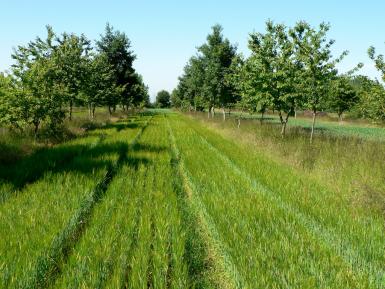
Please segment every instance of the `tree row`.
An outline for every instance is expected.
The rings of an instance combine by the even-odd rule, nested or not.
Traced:
[[[331,49],[335,41],[327,38],[330,25],[322,23],[315,28],[302,20],[292,27],[267,21],[265,31],[251,33],[248,42],[250,56],[246,58],[237,52],[236,46],[223,36],[221,25],[214,26],[205,43],[197,49],[197,54],[190,58],[179,81],[177,88],[173,91],[171,97],[173,106],[191,110],[207,110],[209,118],[216,107],[221,107],[225,118],[225,110],[235,108],[243,112],[258,113],[264,114],[268,110],[278,113],[282,128],[281,132],[284,136],[289,117],[296,114],[297,110],[309,110],[313,116],[313,122],[310,139],[312,139],[317,114],[321,111],[336,112],[341,120],[344,113],[349,112],[355,116],[380,121],[385,121],[385,91],[381,82],[355,73],[364,65],[360,63],[347,72],[339,73],[337,66],[349,52],[345,51],[337,57],[333,57]],[[385,68],[383,56],[377,54],[372,46],[368,51],[369,56],[385,78]]]
[[[10,73],[0,73],[0,123],[9,126],[22,130],[32,126],[36,135],[43,123],[54,129],[60,126],[66,117],[71,120],[74,106],[88,106],[90,118],[94,119],[96,107],[106,106],[111,114],[119,106],[126,110],[147,105],[149,101],[148,88],[143,82],[142,78],[133,67],[133,63],[136,57],[131,49],[131,43],[125,34],[115,30],[107,23],[104,33],[94,45],[84,35],[80,35],[64,33],[60,35],[55,34],[52,28],[47,25],[47,36],[44,40],[39,37],[24,46],[18,46],[11,55],[14,60]]]

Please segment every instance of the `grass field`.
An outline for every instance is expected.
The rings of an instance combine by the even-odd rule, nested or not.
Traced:
[[[0,288],[385,288],[385,261],[384,192],[385,150],[380,140],[320,135],[311,148],[301,130],[289,129],[287,139],[282,140],[271,133],[273,125],[256,129],[255,123],[244,121],[239,130],[234,123],[188,116],[163,110],[135,115],[88,131],[83,137],[37,151],[8,166],[0,166]],[[349,153],[357,154],[360,165],[353,165]],[[357,184],[353,183],[360,176],[367,179]]]
[[[349,119],[345,121],[339,122],[338,119],[328,116],[318,116],[315,129],[316,134],[332,134],[336,136],[351,136],[371,140],[385,140],[385,129],[384,125],[377,124],[377,125],[362,121],[352,120]],[[293,117],[289,118],[288,126],[302,128],[306,130],[311,130],[312,119],[309,117],[300,116],[296,118]],[[263,121],[271,124],[280,125],[278,114],[266,114]],[[231,117],[238,117],[240,116],[245,119],[252,119],[261,120],[261,114],[241,114],[236,112],[231,114]],[[217,118],[222,118],[222,114],[217,114]]]

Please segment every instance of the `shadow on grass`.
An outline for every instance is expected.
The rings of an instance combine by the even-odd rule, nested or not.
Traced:
[[[9,144],[0,142],[0,164],[4,166],[8,166],[11,165],[21,159],[22,159],[26,152],[19,146]]]
[[[118,132],[119,132],[125,129],[134,129],[140,127],[140,124],[139,124],[135,122],[115,122],[117,123],[112,123],[105,125],[102,127],[96,128],[99,130],[103,130],[114,129]]]
[[[126,143],[121,142],[117,142],[110,147],[105,145],[99,148],[102,151],[107,153],[112,152],[119,152],[118,160],[115,162],[106,163],[107,171],[103,179],[97,184],[92,193],[90,198],[85,199],[81,204],[79,209],[69,221],[64,230],[58,235],[57,235],[48,251],[38,258],[34,274],[27,285],[28,288],[48,288],[62,272],[64,264],[67,262],[69,257],[72,253],[76,245],[81,238],[89,223],[92,217],[93,210],[98,203],[102,201],[107,191],[110,184],[118,174],[122,166],[129,166],[137,170],[139,165],[147,164],[151,163],[148,159],[128,156],[128,152],[131,146]]]
[[[107,143],[103,142],[104,138],[101,137],[97,143],[89,144],[65,144],[53,147],[40,149],[28,156],[17,161],[11,165],[4,163],[0,163],[0,183],[7,183],[13,188],[6,191],[10,191],[0,195],[0,203],[4,202],[15,194],[20,192],[28,184],[36,182],[43,177],[46,173],[60,174],[64,172],[77,172],[83,174],[90,174],[96,169],[110,167],[112,162],[111,155],[115,155],[120,156],[129,150],[139,152],[139,151],[155,153],[160,152],[166,149],[165,147],[139,144],[130,145],[128,142],[120,141],[112,143]],[[122,163],[132,166],[136,166],[140,163],[147,163],[148,160],[141,158],[123,158]],[[110,126],[121,130],[128,129],[133,129],[138,126],[134,123],[134,125],[129,125],[115,124]]]

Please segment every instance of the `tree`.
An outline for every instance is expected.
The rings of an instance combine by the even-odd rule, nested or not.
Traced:
[[[170,97],[171,106],[176,108],[180,108],[182,104],[182,98],[179,91],[178,87],[173,89],[171,94]]]
[[[298,22],[290,33],[294,40],[296,47],[296,57],[303,67],[301,75],[301,82],[300,82],[302,94],[306,97],[304,104],[307,108],[311,110],[313,114],[313,118],[310,137],[312,143],[317,112],[324,108],[327,102],[328,95],[330,92],[330,85],[332,80],[336,78],[337,72],[336,65],[349,53],[345,51],[337,58],[333,58],[330,50],[335,40],[327,40],[326,35],[331,26],[322,22],[317,29],[313,28],[306,22]]]
[[[368,50],[368,54],[370,59],[374,61],[375,65],[376,68],[382,73],[382,77],[385,82],[385,63],[384,56],[381,54],[376,55],[376,51],[374,47],[372,45]]]
[[[129,101],[125,104],[128,106],[139,107],[141,108],[150,104],[148,89],[148,87],[144,84],[142,76],[135,72],[133,75],[132,79],[133,81],[129,91]]]
[[[69,119],[72,120],[72,110],[75,102],[81,102],[80,96],[82,91],[86,87],[88,86],[88,80],[85,73],[88,55],[91,49],[90,42],[84,35],[79,36],[72,34],[63,33],[61,37],[57,37],[56,40],[58,43],[54,49],[52,55],[53,60],[55,64],[56,82],[61,84],[64,100],[69,104]]]
[[[351,79],[347,76],[343,75],[344,76],[338,76],[332,83],[330,97],[328,101],[328,107],[333,110],[337,112],[339,121],[342,121],[342,117],[344,112],[348,111],[358,103],[359,98],[351,83]]]
[[[97,106],[111,105],[110,101],[117,98],[122,92],[122,87],[117,85],[114,73],[114,69],[109,63],[107,58],[105,54],[98,54],[87,60],[88,62],[86,66],[86,74],[87,84],[84,88],[84,96],[85,102],[89,109],[89,114],[92,119],[96,118],[95,117],[95,110]]]
[[[117,105],[121,103],[127,107],[132,103],[132,99],[130,93],[137,80],[133,66],[133,63],[136,57],[131,49],[131,43],[127,36],[119,31],[115,31],[111,25],[107,24],[105,30],[105,34],[101,35],[101,39],[96,42],[98,52],[106,55],[108,62],[113,68],[115,77],[116,85],[123,88],[122,92],[119,96],[109,99],[108,103],[110,114],[112,109],[115,110]]]
[[[156,98],[156,106],[162,108],[167,108],[171,106],[171,97],[169,92],[165,90],[162,90],[158,92]]]
[[[231,103],[235,103],[234,98],[234,93],[231,86],[228,85],[225,80],[234,57],[236,56],[236,47],[229,42],[229,40],[224,38],[222,34],[222,28],[219,24],[212,27],[212,33],[207,36],[207,42],[198,48],[199,56],[204,74],[202,90],[202,96],[209,110],[214,114],[214,109],[215,105],[221,106],[223,110],[224,119],[225,117],[225,107]]]
[[[15,118],[27,124],[33,125],[36,137],[39,127],[43,121],[47,120],[50,126],[53,127],[60,125],[64,118],[64,111],[62,110],[63,102],[62,96],[65,89],[62,84],[57,82],[57,68],[52,56],[55,48],[53,41],[55,36],[51,27],[47,26],[47,37],[45,41],[38,37],[35,41],[31,41],[26,47],[20,46],[14,52],[12,56],[16,63],[13,66],[13,72],[15,76],[15,92],[17,95],[17,100],[14,105],[18,108]]]
[[[21,124],[16,117],[19,114],[17,113],[18,109],[15,104],[16,104],[17,100],[14,89],[13,80],[10,75],[5,75],[4,73],[0,73],[0,124],[7,125],[12,125],[15,127],[20,128]]]
[[[241,114],[238,118],[238,129],[240,126],[240,122],[244,112],[247,111],[251,113],[258,111],[258,107],[260,103],[257,92],[257,88],[253,82],[251,65],[250,58],[245,61],[241,55],[234,57],[233,61],[230,67],[230,72],[227,76],[226,80],[233,88],[237,101],[235,105],[240,111],[241,109]],[[260,112],[264,111],[263,107]]]
[[[245,66],[248,82],[246,88],[253,99],[253,103],[259,104],[259,110],[263,113],[269,105],[278,112],[282,128],[281,135],[285,136],[286,126],[290,115],[294,114],[294,110],[300,101],[300,95],[297,91],[297,84],[301,68],[301,64],[296,58],[294,41],[290,38],[286,27],[282,24],[275,24],[271,21],[266,21],[266,33],[254,33],[250,35],[249,43],[249,47],[252,53]]]
[[[385,121],[385,90],[383,86],[380,82],[376,80],[372,80],[365,76],[357,76],[352,79],[352,86],[356,92],[359,99],[355,107],[355,112],[358,117],[366,118],[375,121]]]

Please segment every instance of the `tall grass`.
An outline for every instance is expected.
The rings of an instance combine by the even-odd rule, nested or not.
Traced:
[[[105,138],[102,142],[93,143],[94,137],[79,139],[78,142],[86,147],[82,154],[76,157],[66,165],[57,170],[48,167],[46,171],[35,182],[26,185],[15,195],[0,205],[1,231],[0,249],[2,253],[1,282],[1,288],[10,288],[34,286],[35,282],[40,270],[47,270],[40,267],[46,259],[46,254],[52,255],[49,249],[58,245],[67,227],[76,226],[76,224],[72,225],[71,220],[77,220],[77,212],[85,213],[81,206],[87,206],[95,197],[94,189],[106,174],[109,168],[118,158],[122,145],[117,135]],[[119,137],[126,139],[134,136],[134,131]],[[96,132],[109,134],[111,129]],[[38,159],[35,165],[39,167]],[[29,168],[33,169],[32,162]]]
[[[255,121],[243,122],[239,130],[235,123],[192,118],[166,111],[151,111],[89,129],[84,137],[33,153],[16,163],[24,165],[18,170],[14,167],[0,171],[2,196],[0,204],[0,288],[363,288],[381,288],[385,285],[384,222],[380,207],[364,202],[363,193],[346,186],[357,174],[357,168],[342,149],[343,140],[349,140],[348,148],[362,154],[356,157],[368,165],[371,153],[381,156],[378,142],[352,138],[343,139],[324,134],[310,147],[303,130],[291,128],[286,140],[274,135],[274,125],[264,124],[257,128]],[[373,190],[380,190],[382,163],[373,157],[370,172],[362,171],[366,184]],[[340,164],[332,165],[333,153],[339,157]],[[333,177],[328,177],[327,167],[334,170]]]
[[[300,127],[289,127],[284,140],[280,137],[278,128],[274,125],[253,120],[243,120],[239,130],[237,129],[235,119],[230,119],[225,122],[220,120],[208,121],[204,116],[195,115],[207,126],[215,128],[221,135],[241,143],[246,151],[258,151],[277,162],[294,168],[301,174],[305,174],[309,177],[316,180],[326,186],[338,196],[349,199],[352,210],[361,210],[385,217],[385,181],[384,177],[385,165],[385,150],[384,141],[351,136],[330,134],[328,131],[319,133],[312,145],[309,144],[307,130]],[[384,137],[385,133],[378,136]]]
[[[384,281],[383,272],[384,257],[382,253],[384,230],[382,220],[365,214],[352,215],[352,210],[343,210],[347,204],[311,179],[292,173],[288,168],[223,138],[192,121],[179,121],[172,122],[178,146],[184,159],[186,169],[195,188],[195,193],[201,201],[219,241],[230,256],[227,266],[236,268],[240,276],[240,288],[270,288],[279,287],[306,288],[379,288]]]
[[[177,196],[173,189],[173,178],[168,147],[167,133],[162,122],[156,119],[151,121],[148,127],[143,134],[128,152],[126,161],[122,164],[122,168],[109,187],[102,204],[96,208],[91,222],[81,241],[75,248],[73,253],[63,269],[63,273],[55,284],[54,288],[71,288],[75,287],[94,288],[105,286],[109,288],[186,288],[188,284],[188,275],[186,261],[184,257],[185,246],[184,231],[179,212]]]

